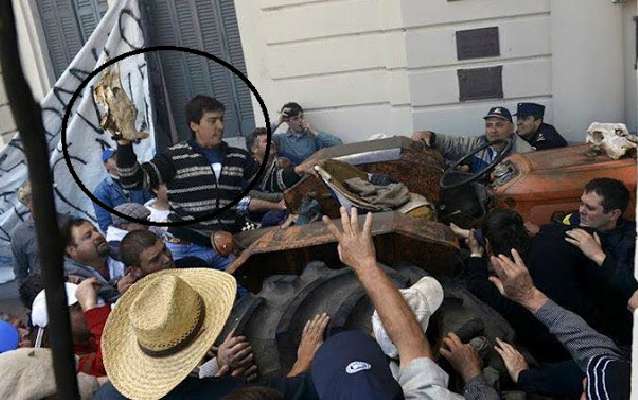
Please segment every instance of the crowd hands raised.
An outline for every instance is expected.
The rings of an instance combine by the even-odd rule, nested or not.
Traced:
[[[313,399],[361,398],[372,399],[500,399],[499,391],[486,381],[482,368],[486,338],[461,339],[457,332],[442,332],[440,343],[431,343],[426,335],[429,318],[443,302],[443,289],[437,280],[426,276],[407,291],[399,291],[377,262],[372,235],[372,213],[360,221],[356,208],[341,211],[340,228],[325,216],[322,221],[338,241],[339,259],[353,269],[375,308],[372,334],[348,330],[324,337],[331,318],[324,312],[305,322],[296,360],[286,377],[264,381],[260,379],[249,338],[231,331],[218,346],[213,346],[237,297],[246,292],[224,271],[237,257],[232,234],[242,229],[241,215],[260,220],[260,226],[289,225],[292,220],[280,195],[315,167],[302,161],[318,149],[341,143],[335,136],[316,131],[303,117],[303,109],[296,103],[287,103],[272,131],[286,122],[287,131],[272,138],[270,156],[266,159],[267,129],[258,127],[247,139],[247,152],[229,147],[222,140],[224,106],[216,100],[199,96],[187,105],[186,112],[193,138],[144,163],[139,163],[130,143],[119,141],[116,151],[105,151],[103,159],[108,176],[94,191],[98,199],[139,222],[113,215],[96,205],[99,229],[87,220],[58,216],[65,248],[64,267],[78,377],[86,390],[82,398],[111,399],[136,398]],[[490,346],[500,356],[515,389],[561,398],[624,399],[629,397],[629,363],[625,352],[631,341],[631,313],[638,305],[638,286],[633,276],[635,225],[621,219],[629,197],[621,182],[603,178],[586,185],[579,212],[567,217],[562,226],[536,227],[533,235],[515,211],[492,209],[477,230],[450,226],[469,249],[462,279],[467,289],[507,319],[517,333],[517,344],[497,338]],[[28,325],[16,320],[1,324],[4,366],[26,365],[33,354],[11,349],[35,347],[38,354],[48,347],[47,314],[31,219],[12,235],[21,298],[30,313]],[[246,197],[229,213],[190,228],[150,227],[143,222],[168,222],[202,215],[212,210],[203,199],[212,193],[192,191],[203,178],[192,179],[182,171],[200,167],[198,163],[210,167],[205,178],[234,189],[214,193],[222,202],[235,196],[263,163],[267,169],[257,186],[259,192]],[[514,139],[512,116],[505,107],[493,107],[485,118],[485,135],[477,139],[455,139],[430,132],[417,132],[412,138],[442,151],[446,157],[501,139]],[[519,137],[539,150],[563,145],[552,126],[542,122],[543,108],[521,102],[517,113]],[[32,382],[14,387],[7,381],[0,390],[8,398],[43,398],[56,390]],[[470,171],[481,169],[495,153],[488,150],[463,167]],[[448,390],[449,373],[456,371],[464,382],[462,393]],[[26,184],[21,199],[31,209],[30,188]]]

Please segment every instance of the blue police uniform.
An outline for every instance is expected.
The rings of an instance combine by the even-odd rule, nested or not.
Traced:
[[[520,138],[526,141],[536,150],[546,150],[555,148],[566,147],[568,142],[556,131],[555,127],[549,124],[542,122],[536,132],[530,137],[522,137]],[[525,118],[532,116],[543,119],[546,106],[534,103],[518,103],[516,116],[519,118]]]

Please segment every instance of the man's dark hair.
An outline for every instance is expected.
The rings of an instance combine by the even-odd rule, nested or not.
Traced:
[[[602,177],[600,178],[595,178],[588,182],[584,189],[585,193],[595,192],[603,198],[602,202],[603,210],[607,213],[615,209],[619,209],[623,214],[628,206],[629,198],[629,192],[621,180],[612,178]]]
[[[160,239],[156,234],[148,230],[136,230],[128,233],[121,242],[120,251],[121,260],[127,267],[140,265],[140,254],[146,249],[154,245]]]
[[[222,400],[283,400],[284,398],[282,394],[278,391],[271,388],[260,386],[247,386],[235,390],[229,394],[222,398]]]
[[[19,288],[19,296],[21,301],[23,305],[26,309],[31,310],[32,308],[33,302],[38,294],[44,289],[44,284],[41,275],[37,273],[31,274],[25,278]]]
[[[258,136],[267,135],[267,129],[263,127],[257,127],[245,138],[246,144],[246,150],[251,153],[252,153],[252,148]]]
[[[205,112],[216,112],[225,113],[225,106],[220,102],[217,99],[207,96],[198,95],[188,102],[185,107],[185,114],[187,126],[190,128],[190,123],[192,122],[199,123]]]
[[[60,228],[62,240],[65,248],[68,246],[71,246],[75,244],[73,238],[72,231],[73,233],[73,228],[83,225],[85,223],[90,223],[90,221],[80,218],[72,218],[62,224]]]
[[[530,235],[524,225],[522,217],[515,210],[495,208],[489,211],[485,217],[481,225],[481,230],[484,237],[488,240],[494,255],[501,255],[511,256],[511,251],[513,248],[517,250],[521,256],[525,259],[530,246]]]
[[[303,113],[303,109],[301,105],[295,102],[288,102],[282,106],[281,113],[286,117],[294,117],[299,115]]]

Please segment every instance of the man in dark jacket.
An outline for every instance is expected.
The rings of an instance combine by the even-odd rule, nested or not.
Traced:
[[[601,315],[607,323],[608,333],[623,344],[631,343],[632,315],[624,309],[628,300],[638,288],[638,283],[634,276],[634,262],[636,247],[636,223],[621,218],[629,203],[629,191],[620,180],[609,178],[596,178],[588,182],[581,197],[581,205],[578,212],[567,217],[565,222],[574,228],[567,231],[565,240],[577,247],[592,263],[592,267],[586,269],[593,285],[596,290],[592,290],[592,295],[601,307]]]
[[[517,135],[521,138],[526,141],[536,150],[544,150],[563,147],[567,147],[567,142],[556,130],[553,126],[544,122],[544,118],[545,106],[540,104],[532,103],[518,103],[516,116],[517,118]]]

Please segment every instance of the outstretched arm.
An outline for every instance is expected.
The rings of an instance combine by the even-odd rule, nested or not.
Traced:
[[[340,210],[341,214],[342,231],[330,220],[324,215],[323,221],[339,242],[338,249],[340,259],[343,263],[352,267],[370,298],[390,338],[397,348],[399,353],[401,367],[407,366],[415,359],[421,357],[432,357],[431,349],[422,329],[404,298],[383,270],[378,266],[371,232],[372,224],[372,213],[367,214],[363,228],[360,228],[356,208],[353,208],[349,217],[343,206]]]
[[[528,270],[517,251],[513,248],[512,253],[514,260],[502,255],[498,257],[492,257],[492,263],[498,276],[490,279],[498,288],[503,295],[520,304],[534,314],[566,348],[581,368],[585,371],[588,360],[592,357],[598,355],[607,355],[617,358],[621,357],[620,351],[611,339],[594,330],[579,316],[557,305],[535,287]]]
[[[164,154],[158,154],[150,161],[140,164],[135,153],[131,142],[126,140],[119,140],[117,145],[116,160],[116,164],[122,186],[127,190],[142,189],[148,190],[156,188],[161,184],[168,182],[173,179],[176,174],[175,168],[170,157]]]

